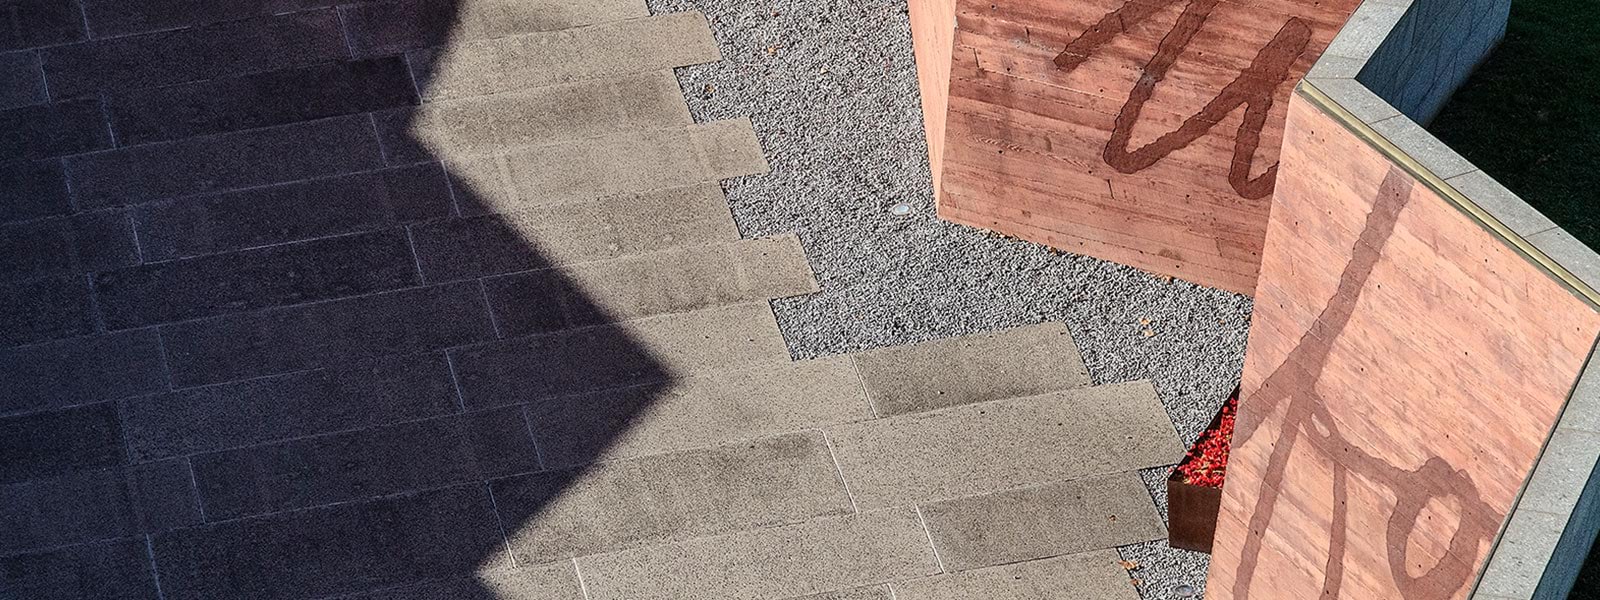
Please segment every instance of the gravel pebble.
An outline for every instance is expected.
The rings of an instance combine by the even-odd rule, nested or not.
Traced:
[[[1251,299],[935,219],[906,0],[647,0],[654,13],[699,10],[707,15],[724,54],[721,62],[680,69],[678,75],[697,121],[750,116],[770,160],[771,174],[729,180],[725,186],[735,219],[746,238],[797,231],[823,289],[819,294],[773,302],[777,318],[795,358],[809,358],[1059,320],[1067,323],[1097,383],[1152,379],[1183,441],[1193,442],[1238,380],[1251,308]],[[1187,584],[1203,594],[1206,555],[1172,549],[1160,541],[1121,548],[1124,559],[1138,564],[1130,574],[1145,599],[1176,598],[1174,587]],[[1142,474],[1165,515],[1164,468]]]

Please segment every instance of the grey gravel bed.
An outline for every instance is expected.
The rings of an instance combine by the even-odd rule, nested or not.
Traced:
[[[806,358],[1059,320],[1068,324],[1097,383],[1152,379],[1184,442],[1195,438],[1238,378],[1251,306],[1250,298],[1160,277],[1092,258],[1068,254],[935,219],[905,0],[648,0],[653,12],[700,10],[710,18],[725,60],[678,71],[693,114],[701,121],[750,116],[770,160],[771,174],[732,180],[725,185],[736,221],[746,238],[797,231],[823,289],[820,294],[775,302],[776,315],[794,356]],[[1175,587],[1188,584],[1202,592],[1206,556],[1171,549],[1162,541],[1122,548],[1123,558],[1137,564],[1130,574],[1146,599],[1176,598]],[[1148,472],[1145,477],[1164,513],[1164,472]],[[912,214],[897,217],[890,209],[909,203]]]

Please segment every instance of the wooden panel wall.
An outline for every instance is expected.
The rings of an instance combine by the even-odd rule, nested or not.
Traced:
[[[1266,238],[1242,384],[1244,389],[1206,597],[1215,600],[1322,598],[1430,600],[1464,598],[1600,331],[1600,316],[1516,252],[1297,95],[1290,104],[1282,160]]]
[[[1358,4],[1360,0],[954,0],[958,28],[954,36],[941,167],[939,213],[948,219],[1241,293],[1253,291],[1288,94]],[[944,98],[937,78],[924,78],[924,97]],[[920,35],[919,45],[940,43],[931,35]],[[934,106],[929,115],[930,135],[939,116]]]
[[[914,41],[914,50],[923,107],[925,132],[928,143],[930,169],[936,198],[941,187],[941,182],[951,61],[955,24],[955,0],[908,0],[909,15]]]

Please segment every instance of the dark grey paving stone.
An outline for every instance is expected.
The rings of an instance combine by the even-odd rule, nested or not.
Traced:
[[[447,216],[452,212],[451,190],[443,167],[435,162],[380,171],[147,204],[134,211],[145,261],[162,261],[390,227],[404,223]]]
[[[404,60],[398,56],[364,61],[345,61],[210,80],[180,85],[139,90],[111,96],[107,110],[119,143],[125,146],[286,124],[398,107],[419,102]]]
[[[67,545],[113,539],[139,534],[139,521],[122,469],[111,468],[67,474],[47,479],[0,485],[0,530],[7,534],[0,536],[0,556]]]
[[[203,318],[244,311],[369,294],[416,285],[420,280],[404,230],[394,229],[152,264],[103,273],[95,277],[95,290],[107,328],[117,329]]]
[[[145,533],[152,533],[201,524],[204,520],[189,461],[185,459],[173,459],[132,466],[126,469],[130,493],[134,500],[138,519],[138,530]]]
[[[485,407],[527,402],[549,397],[661,382],[678,376],[723,369],[733,369],[790,360],[767,302],[724,307],[550,334],[502,340],[451,351],[466,406]]]
[[[539,87],[526,90],[429,103],[419,107],[393,110],[376,116],[387,159],[391,163],[415,162],[440,157],[450,160],[527,145],[542,144],[635,130],[693,123],[677,80],[669,69],[651,72]]]
[[[81,15],[75,0],[9,0],[0,14],[0,51],[45,46],[72,42],[86,38]]]
[[[151,393],[166,389],[166,377],[160,342],[154,330],[139,330],[40,344],[8,350],[0,350],[0,415],[70,406]]]
[[[304,66],[348,57],[336,10],[328,9],[240,20],[193,28],[87,42],[42,50],[42,57],[48,83],[53,97],[68,98],[104,91],[120,91],[190,82],[223,76]]]
[[[823,435],[815,430],[725,445],[598,464],[577,470],[512,477],[492,482],[498,512],[506,522],[516,524],[508,530],[512,554],[518,564],[539,564],[609,551],[851,513],[851,501],[836,472]]]
[[[66,163],[79,206],[88,209],[145,202],[185,195],[224,191],[376,169],[384,165],[373,129],[365,116],[359,115],[114,150],[69,158]]]
[[[617,196],[495,215],[446,220],[418,225],[412,229],[419,258],[425,277],[431,281],[448,281],[538,269],[557,265],[605,259],[675,247],[738,240],[739,236],[718,183],[705,184]],[[471,194],[458,198],[463,214],[482,214],[496,209]]]
[[[72,211],[64,170],[60,161],[51,160],[31,162],[0,162],[0,223],[32,219],[68,213]]]
[[[244,597],[266,600],[287,600],[355,593],[453,577],[467,577],[480,568],[500,568],[506,564],[504,544],[486,487],[478,484],[427,492],[186,529],[154,536],[153,546],[166,600]]]
[[[591,600],[669,600],[687,598],[702,600],[744,600],[752,598],[783,598],[931,575],[940,572],[937,560],[915,511],[909,506],[840,517],[819,518],[795,525],[751,530],[681,542],[667,546],[640,548],[579,558],[577,562]]]
[[[535,447],[519,409],[509,408],[455,415],[194,456],[195,475],[209,519],[222,520],[450,485],[536,471],[540,468]]]
[[[0,111],[0,130],[8,133],[0,137],[0,160],[35,160],[111,148],[113,144],[100,101],[93,99],[83,99],[9,109]]]
[[[124,426],[133,459],[140,461],[214,451],[324,433],[444,415],[458,409],[456,393],[445,358],[440,353],[386,358],[347,368],[317,370],[125,400],[122,404]]]
[[[0,109],[43,103],[48,100],[48,94],[45,88],[43,75],[37,52],[18,52],[0,53]]]
[[[34,553],[0,557],[0,591],[14,598],[98,598],[125,600],[159,600],[158,591],[144,539],[136,538],[80,545]]]
[[[353,3],[342,8],[357,56],[377,56],[474,39],[503,36],[512,34],[565,29],[591,24],[648,16],[649,12],[642,0],[592,0],[576,3],[563,0],[480,0],[469,2],[454,0],[396,0],[392,1]]]
[[[0,418],[0,471],[0,483],[14,483],[124,465],[126,458],[119,416],[114,403],[107,402],[67,409]]]
[[[0,281],[107,270],[134,265],[140,261],[131,223],[123,211],[102,211],[60,218],[49,218],[0,226]]]
[[[342,600],[584,600],[581,584],[571,561],[550,564],[481,570],[470,577],[436,581],[347,597]]]
[[[69,275],[6,283],[0,283],[0,347],[16,346],[89,334],[94,331],[93,305],[87,276]]]
[[[417,353],[480,342],[495,337],[478,285],[472,281],[222,317],[163,328],[175,384],[181,388],[332,366],[381,356]]]
[[[85,16],[95,37],[113,37],[139,33],[180,28],[259,16],[278,14],[334,5],[337,0],[82,0]]]
[[[1120,556],[1114,550],[1100,550],[1053,558],[961,572],[894,583],[895,598],[906,600],[1138,600],[1141,596],[1129,581],[1128,572],[1119,565]]]

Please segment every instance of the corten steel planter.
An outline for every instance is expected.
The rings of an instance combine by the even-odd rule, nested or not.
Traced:
[[[1211,486],[1194,484],[1185,481],[1185,467],[1199,458],[1192,447],[1181,463],[1174,469],[1167,482],[1169,523],[1169,545],[1173,547],[1210,554],[1218,520],[1222,495],[1222,485]],[[1197,446],[1209,437],[1219,433],[1226,408],[1231,405],[1236,406],[1239,392],[1237,386],[1205,431],[1196,442]]]

